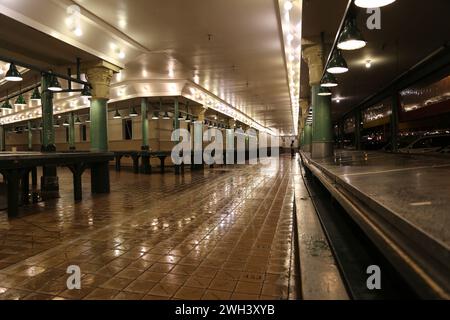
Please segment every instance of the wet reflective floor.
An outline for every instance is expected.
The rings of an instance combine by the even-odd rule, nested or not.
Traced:
[[[205,169],[204,173],[187,173],[183,176],[175,176],[169,172],[165,174],[138,175],[125,171],[118,173],[111,170],[111,194],[91,196],[89,188],[89,173],[83,175],[84,201],[73,203],[72,182],[69,170],[59,168],[61,198],[22,208],[22,218],[9,220],[5,212],[0,212],[0,299],[270,299],[297,299],[298,278],[293,241],[293,204],[294,190],[291,175],[292,165],[299,165],[289,158],[282,158],[278,164]],[[71,265],[79,266],[82,274],[80,290],[68,290],[66,269]]]
[[[341,183],[349,186],[362,197],[369,202],[376,206],[380,205],[390,213],[392,220],[398,228],[403,228],[412,238],[416,232],[420,232],[422,241],[424,236],[433,242],[434,249],[439,250],[439,255],[445,260],[450,261],[450,202],[450,157],[439,156],[398,154],[390,154],[378,152],[368,152],[347,151],[336,153],[334,159],[314,160],[331,176]],[[389,215],[385,216],[390,219]]]

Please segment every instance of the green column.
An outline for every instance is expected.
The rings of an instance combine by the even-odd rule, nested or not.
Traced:
[[[5,151],[6,149],[6,144],[5,133],[5,129],[3,125],[1,125],[0,128],[0,151]]]
[[[56,151],[55,140],[55,133],[53,123],[53,93],[47,89],[52,77],[47,74],[42,76],[41,86],[42,88],[41,100],[42,106],[42,130],[43,134],[41,150],[44,152],[52,152]]]
[[[305,135],[304,127],[301,131],[299,146],[301,150],[302,149],[303,150]]]
[[[178,98],[175,98],[174,105],[174,113],[173,126],[173,130],[176,130],[180,128],[179,117],[179,103]],[[175,166],[175,173],[176,175],[180,174],[180,166],[176,165]],[[174,143],[177,144],[179,140],[179,138],[177,135]]]
[[[312,105],[313,115],[312,138],[312,149],[311,153],[313,158],[322,158],[332,156],[333,152],[333,132],[331,114],[331,96],[317,96],[320,87],[317,83],[312,86]]]
[[[306,123],[304,129],[304,145],[303,147],[305,152],[311,152],[312,136],[312,124],[310,123]]]
[[[144,150],[149,150],[149,131],[148,110],[148,99],[146,98],[142,98],[141,101],[141,122],[142,140],[142,144],[141,149]]]
[[[399,121],[399,102],[398,98],[395,94],[392,99],[392,111],[390,124],[392,149],[393,153],[398,151],[398,141]]]
[[[91,120],[90,127],[91,152],[92,151],[100,152],[109,150],[108,149],[107,120],[107,103],[108,99],[104,98],[91,98],[90,119]]]
[[[355,112],[355,146],[356,150],[360,150],[362,149],[361,142],[361,113],[360,109],[356,109]]]
[[[33,143],[32,139],[33,139],[31,127],[32,129],[32,126],[31,121],[28,121],[27,124],[28,130],[27,134],[28,134],[27,138],[28,142],[28,151],[32,151],[32,147]]]
[[[75,119],[74,114],[72,111],[69,115],[69,126],[68,130],[69,134],[69,150],[74,150],[76,149],[75,144]]]

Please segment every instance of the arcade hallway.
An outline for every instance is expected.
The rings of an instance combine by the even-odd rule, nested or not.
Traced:
[[[90,195],[88,171],[83,177],[84,187],[83,201],[74,204],[70,172],[66,169],[58,169],[61,198],[22,208],[20,219],[8,219],[5,211],[0,213],[0,299],[278,299],[298,299],[298,277],[295,259],[293,206],[294,188],[291,172],[299,163],[283,156],[279,163],[266,166],[239,166],[218,168],[176,176],[172,173],[145,175],[137,175],[128,171],[116,172],[111,170],[111,194],[94,196]],[[81,290],[68,290],[66,268],[71,265],[79,265],[82,275]]]

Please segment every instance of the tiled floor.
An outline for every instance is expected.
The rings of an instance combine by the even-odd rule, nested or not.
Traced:
[[[206,169],[204,173],[189,173],[176,177],[172,173],[147,175],[137,175],[125,171],[118,173],[111,171],[111,195],[90,196],[88,173],[84,177],[84,201],[75,204],[72,199],[71,179],[68,171],[60,169],[61,199],[25,208],[26,217],[9,221],[4,212],[0,213],[0,299],[296,299],[298,278],[293,257],[293,186],[290,174],[294,162],[289,158],[282,158],[279,163],[268,166],[241,166]],[[79,265],[82,273],[81,290],[68,290],[66,269],[70,265]]]

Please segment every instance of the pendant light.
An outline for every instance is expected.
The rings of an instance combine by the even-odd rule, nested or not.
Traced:
[[[190,117],[188,114],[185,119],[186,124],[187,123],[190,123],[191,121]]]
[[[62,88],[57,77],[53,75],[51,77],[50,83],[48,87],[48,91],[49,90],[53,92],[58,92],[62,91]]]
[[[81,125],[82,123],[78,115],[77,116],[77,117],[75,121],[75,125]]]
[[[91,98],[92,96],[92,95],[91,91],[90,86],[86,85],[85,84],[82,90],[81,95],[82,97]]]
[[[15,106],[20,107],[25,107],[27,104],[25,99],[23,95],[21,94],[20,94],[15,102]]]
[[[5,101],[1,107],[1,109],[10,110],[14,109],[13,108],[9,101],[9,99],[5,100]]]
[[[136,110],[134,106],[129,114],[130,117],[137,117],[138,115],[137,111]]]
[[[86,123],[90,123],[91,122],[90,117],[90,115],[88,115],[87,119],[85,121]]]
[[[70,125],[67,119],[66,118],[63,124],[64,127],[69,127]]]
[[[55,123],[54,122],[54,127],[57,128],[61,127],[60,126],[59,122],[57,119]]]
[[[170,120],[170,117],[167,111],[164,113],[163,120]]]
[[[338,42],[337,47],[342,50],[355,50],[360,49],[366,46],[366,42],[363,37],[360,31],[357,27],[356,18],[352,17],[346,21]]]
[[[347,64],[340,51],[341,50],[335,50],[329,63],[327,70],[329,73],[336,74],[346,73],[349,70]]]
[[[321,96],[331,96],[332,94],[330,90],[328,88],[324,87],[320,87],[318,95]]]
[[[337,81],[334,75],[328,72],[326,72],[322,80],[321,81],[321,87],[326,87],[331,88],[329,87],[334,87],[338,86],[338,85]]]
[[[154,112],[152,118],[152,120],[159,120],[159,112]]]
[[[389,5],[395,2],[397,0],[355,0],[355,5],[362,8],[377,8]]]
[[[33,92],[31,97],[30,100],[35,101],[40,101],[41,99],[41,95],[38,87],[36,87]]]
[[[119,113],[117,109],[116,110],[116,111],[113,117],[115,119],[121,119],[122,117],[120,113]]]
[[[5,76],[5,80],[14,82],[18,82],[23,80],[23,78],[21,74],[17,69],[14,63],[11,63],[9,69],[6,74]]]
[[[178,120],[181,121],[185,120],[185,119],[181,114],[181,112],[178,117]]]

